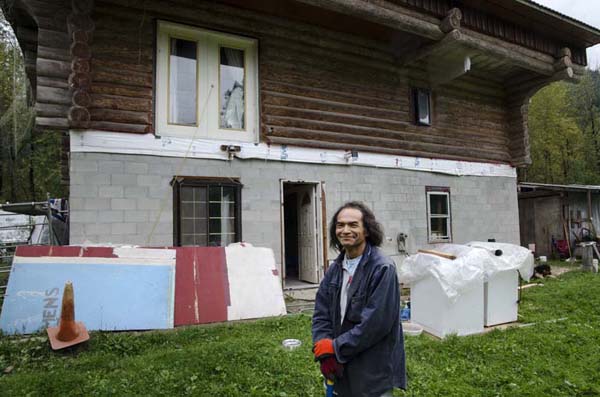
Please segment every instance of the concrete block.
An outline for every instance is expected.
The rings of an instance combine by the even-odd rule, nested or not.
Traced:
[[[98,169],[100,173],[105,174],[114,174],[123,173],[123,168],[124,166],[122,161],[107,160],[103,160],[98,162]]]
[[[161,200],[157,199],[143,198],[141,198],[137,200],[137,209],[140,210],[159,210],[161,207]]]
[[[95,198],[99,196],[99,187],[92,185],[72,185],[70,189],[70,198]]]
[[[149,219],[149,211],[143,210],[129,210],[124,212],[124,219],[126,219],[128,223],[129,222],[147,222]]]
[[[85,198],[84,201],[83,209],[88,210],[106,210],[110,208],[110,199],[106,198]]]
[[[128,174],[147,174],[148,172],[148,165],[147,163],[139,162],[126,162],[125,165],[125,173]]]
[[[167,181],[164,177],[157,175],[137,175],[137,185],[140,186],[150,186],[148,187],[155,186],[153,187],[162,186],[168,186],[168,179]]]
[[[124,212],[120,210],[110,210],[106,211],[103,211],[99,212],[98,216],[97,223],[106,223],[123,222],[124,220]]]
[[[137,224],[135,223],[112,223],[111,226],[111,234],[114,235],[137,234]]]
[[[93,235],[110,234],[111,232],[111,226],[110,224],[88,223],[89,224],[85,224],[85,228],[84,230],[87,237],[89,238],[89,236]]]
[[[136,186],[137,184],[137,175],[131,174],[112,174],[111,177],[111,184],[113,185],[132,186]]]
[[[79,160],[79,161],[71,163],[70,168],[70,174],[77,173],[98,173],[98,163],[93,160]]]
[[[132,199],[112,198],[114,199],[110,199],[110,208],[113,210],[132,210],[136,209],[136,200]]]
[[[100,186],[98,190],[98,196],[100,197],[115,198],[122,198],[123,196],[123,186],[116,185],[113,185],[109,186]]]
[[[125,186],[124,189],[124,197],[127,198],[139,198],[148,197],[148,187],[132,186]]]
[[[91,211],[79,210],[71,210],[69,216],[70,214],[70,220],[71,224],[84,223],[94,223],[98,220],[98,215],[97,211],[89,210]]]

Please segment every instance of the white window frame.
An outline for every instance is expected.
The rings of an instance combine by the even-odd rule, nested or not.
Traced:
[[[255,39],[158,20],[157,29],[156,85],[156,100],[155,111],[156,135],[185,138],[210,139],[225,141],[258,142],[259,103],[258,96],[258,57],[257,53],[258,43]],[[171,37],[197,42],[197,125],[170,124],[168,120],[169,70],[169,47]],[[244,50],[245,80],[244,84],[245,116],[245,128],[241,130],[220,128],[220,94],[219,90],[220,78],[220,50],[222,46]]]
[[[447,243],[452,241],[451,213],[450,198],[450,191],[429,190],[426,191],[427,211],[428,233],[428,239],[429,243],[438,243],[443,242]],[[448,212],[447,215],[436,214],[432,214],[430,206],[431,205],[430,200],[433,195],[441,196],[445,196],[446,198]],[[432,219],[446,219],[447,230],[448,236],[433,236],[432,231]]]

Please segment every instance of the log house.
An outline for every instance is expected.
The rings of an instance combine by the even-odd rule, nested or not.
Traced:
[[[346,200],[361,200],[372,206],[386,229],[385,250],[394,255],[402,252],[400,234],[408,235],[408,252],[434,243],[489,239],[519,243],[516,168],[530,164],[527,113],[529,98],[542,87],[557,80],[578,81],[586,66],[586,48],[600,42],[599,30],[528,0],[286,0],[280,1],[232,0],[206,1],[174,0],[16,0],[1,3],[23,50],[27,72],[35,97],[38,129],[64,134],[63,175],[70,188],[72,244],[85,241],[153,245],[222,245],[242,240],[274,249],[285,279],[317,283],[335,253],[328,249],[327,216]]]

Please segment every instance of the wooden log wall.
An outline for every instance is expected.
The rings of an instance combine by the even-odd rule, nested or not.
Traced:
[[[155,39],[152,25],[156,18],[259,38],[259,74],[261,105],[261,141],[315,147],[364,150],[402,155],[437,157],[477,161],[510,162],[511,158],[508,148],[507,121],[502,85],[482,78],[470,77],[435,90],[433,104],[433,127],[419,127],[412,122],[411,86],[427,86],[427,78],[422,65],[417,64],[408,69],[398,67],[396,50],[388,44],[336,32],[302,23],[208,2],[141,0],[96,0],[92,15],[96,26],[92,45],[90,128],[139,133],[152,131],[153,48]]]

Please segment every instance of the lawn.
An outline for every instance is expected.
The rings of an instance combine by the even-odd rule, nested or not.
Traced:
[[[310,316],[301,314],[281,318],[221,325],[188,328],[165,332],[127,333],[93,333],[88,345],[63,353],[53,353],[43,336],[23,341],[10,337],[0,337],[0,395],[153,395],[246,396],[324,396],[318,368],[312,360],[310,341]],[[543,286],[524,289],[520,314],[522,323],[536,323],[530,326],[468,337],[452,337],[439,341],[424,335],[406,339],[409,383],[409,391],[398,396],[571,396],[600,395],[600,276],[573,271],[554,279],[546,279]],[[286,338],[298,338],[304,343],[298,350],[288,351],[281,349],[281,341]]]

